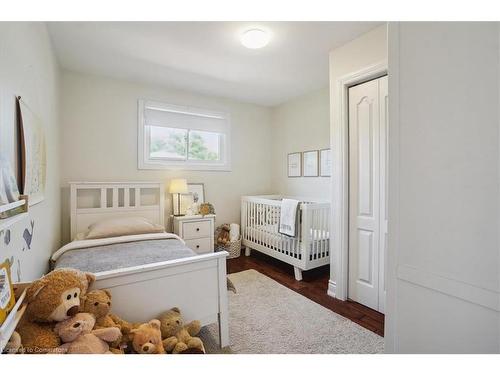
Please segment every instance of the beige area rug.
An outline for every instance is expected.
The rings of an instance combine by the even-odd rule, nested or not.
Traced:
[[[208,353],[265,354],[362,353],[382,353],[384,349],[383,338],[295,292],[253,269],[228,275],[237,292],[228,291],[229,307],[230,347],[221,351],[218,347],[218,336],[217,325],[205,326],[200,334]]]

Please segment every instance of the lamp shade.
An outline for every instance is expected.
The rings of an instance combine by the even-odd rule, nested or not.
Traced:
[[[185,179],[172,179],[170,183],[169,192],[169,193],[174,194],[187,194],[188,192],[187,180]]]

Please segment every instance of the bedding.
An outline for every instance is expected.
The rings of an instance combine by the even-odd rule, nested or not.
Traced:
[[[293,199],[283,199],[281,202],[280,219],[278,232],[281,234],[286,235],[290,237],[297,237],[297,229],[299,210],[300,201]]]
[[[136,235],[97,239],[74,241],[64,246],[53,254],[51,258],[53,268],[75,268],[82,271],[95,273],[118,269],[196,256],[195,252],[187,247],[182,239],[175,234],[167,233],[152,233],[148,234]]]

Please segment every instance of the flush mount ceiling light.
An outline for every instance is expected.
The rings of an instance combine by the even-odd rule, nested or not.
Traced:
[[[265,31],[257,28],[253,28],[246,31],[241,34],[241,41],[242,45],[250,49],[257,49],[261,48],[265,46],[269,43],[270,38],[269,34]]]

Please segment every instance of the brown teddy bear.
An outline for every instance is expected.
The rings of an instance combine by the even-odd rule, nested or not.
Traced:
[[[53,330],[56,323],[63,321],[78,313],[84,297],[95,278],[92,274],[68,268],[61,268],[53,271],[32,283],[26,290],[26,297],[27,307],[25,313],[18,326],[17,331],[21,337],[23,348],[26,353],[47,353],[60,346],[60,339]]]
[[[154,319],[147,323],[141,324],[138,328],[132,329],[130,333],[132,338],[132,346],[135,352],[139,354],[164,354],[165,352],[162,341],[162,338],[160,328],[160,320]]]
[[[82,311],[93,315],[96,319],[95,328],[101,328],[116,327],[120,329],[123,339],[121,338],[116,342],[111,343],[110,346],[116,349],[126,345],[127,340],[127,336],[134,327],[132,324],[127,322],[115,315],[110,313],[112,304],[111,301],[111,293],[107,290],[101,290],[97,289],[88,292],[85,297],[85,300]]]
[[[54,331],[61,339],[64,344],[59,347],[57,352],[61,353],[76,354],[111,354],[108,343],[121,339],[121,333],[119,327],[112,327],[93,329],[96,322],[95,318],[92,314],[86,313],[79,313],[69,319],[56,324]]]
[[[121,333],[129,333],[131,329],[139,327],[139,324],[127,322],[116,315],[111,313],[112,299],[111,293],[107,290],[92,290],[86,294],[83,312],[92,313],[96,318],[96,327],[100,328],[109,327],[117,327],[124,331],[126,331]]]
[[[223,224],[220,228],[219,233],[217,239],[217,244],[224,246],[228,243],[230,242],[230,226],[227,224]]]
[[[182,319],[180,309],[175,307],[159,315],[161,335],[163,339],[163,346],[167,352],[178,353],[195,348],[205,353],[203,343],[200,338],[194,336],[200,332],[201,326],[200,322],[197,320],[191,322],[185,325]]]
[[[107,290],[101,290],[97,289],[88,292],[85,298],[82,311],[83,312],[92,314],[96,319],[96,328],[114,327],[118,326],[113,320],[110,314],[111,306],[111,293]]]

